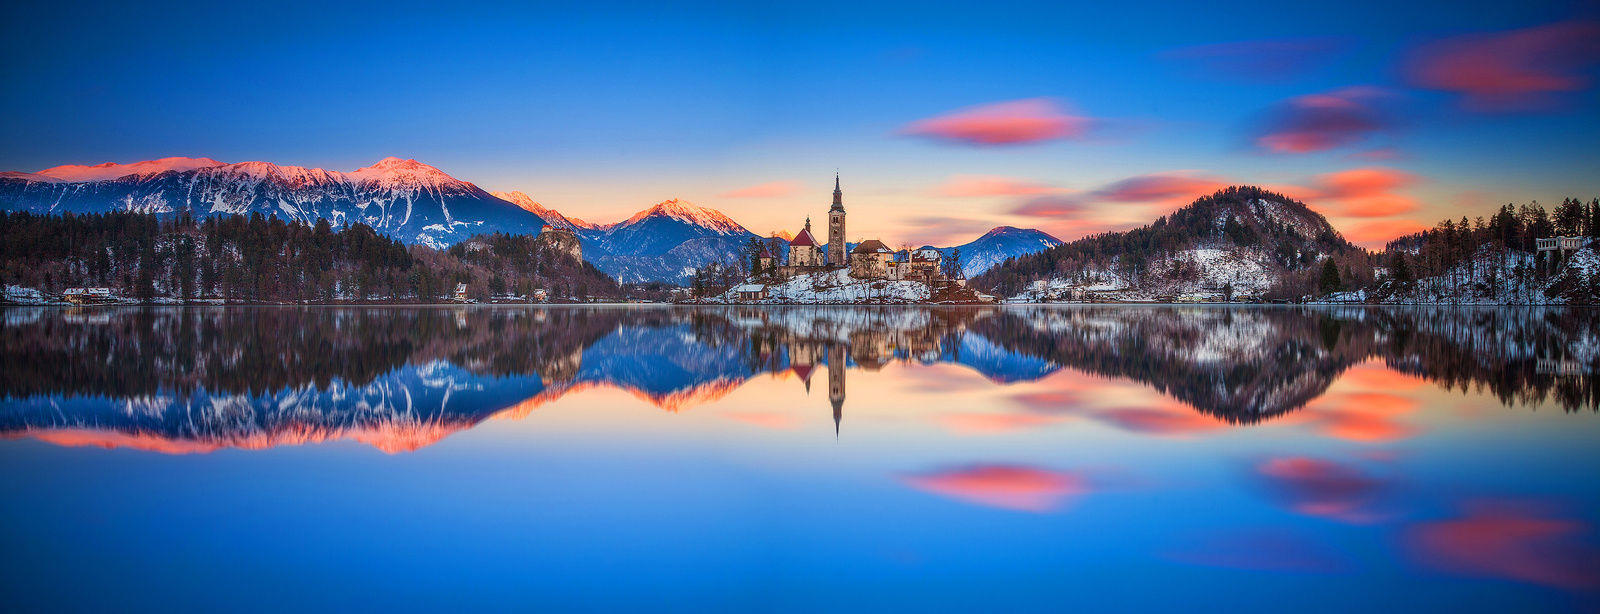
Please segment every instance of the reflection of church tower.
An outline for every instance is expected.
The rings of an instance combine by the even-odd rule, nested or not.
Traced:
[[[830,346],[828,359],[829,379],[829,399],[832,405],[837,437],[839,431],[839,427],[842,417],[842,407],[845,397],[845,354],[842,345],[836,345]]]
[[[845,218],[846,214],[842,204],[842,191],[840,187],[839,178],[836,172],[836,185],[833,194],[833,201],[829,213],[829,228],[827,256],[830,265],[836,267],[846,266],[845,240]]]

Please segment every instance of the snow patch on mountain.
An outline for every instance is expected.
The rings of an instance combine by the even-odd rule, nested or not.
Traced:
[[[39,171],[35,174],[73,182],[110,180],[130,175],[150,175],[168,171],[183,171],[220,166],[225,164],[209,158],[168,157],[159,159],[122,164],[108,162],[92,166],[80,165],[62,165]]]

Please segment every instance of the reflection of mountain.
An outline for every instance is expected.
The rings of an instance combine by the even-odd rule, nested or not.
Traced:
[[[1149,307],[1088,307],[1084,308],[1029,308],[1006,311],[1005,316],[977,324],[977,330],[1003,347],[1087,372],[1144,382],[1207,413],[1235,422],[1254,422],[1296,409],[1323,393],[1339,373],[1365,357],[1352,343],[1319,341],[1317,325],[1323,317],[1280,309],[1225,309]]]
[[[1553,398],[1568,409],[1600,407],[1600,379],[1593,377],[1600,357],[1600,318],[1587,311],[1551,309],[1337,309],[1067,306],[1063,307],[1021,307],[973,324],[973,330],[1008,351],[1038,357],[1075,370],[1141,382],[1207,413],[1237,423],[1252,423],[1299,409],[1320,395],[1348,368],[1375,356],[1394,369],[1423,377],[1449,389],[1484,384],[1504,402],[1534,403]]]
[[[874,371],[893,364],[963,364],[998,386],[1043,378],[1063,368],[1141,382],[1207,414],[1246,424],[1296,410],[1319,396],[1348,368],[1373,357],[1448,388],[1483,385],[1509,404],[1554,399],[1570,409],[1600,405],[1600,384],[1591,376],[1600,353],[1600,318],[1583,311],[1537,310],[1228,309],[1120,306],[977,308],[898,307],[546,308],[476,306],[456,308],[303,308],[6,310],[0,342],[0,436],[28,436],[67,445],[121,446],[175,452],[341,440],[357,440],[390,452],[414,450],[496,415],[521,418],[546,403],[592,388],[616,388],[672,412],[716,401],[762,373],[797,377],[796,394],[825,371],[836,418],[847,412],[846,368]]]

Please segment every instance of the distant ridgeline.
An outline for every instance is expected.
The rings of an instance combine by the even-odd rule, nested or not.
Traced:
[[[720,399],[758,375],[787,374],[793,395],[805,395],[823,376],[836,425],[872,405],[850,406],[846,369],[877,370],[890,363],[960,365],[997,384],[1036,380],[1065,369],[1146,384],[1196,412],[1238,425],[1269,421],[1307,407],[1350,367],[1374,359],[1447,390],[1481,385],[1509,406],[1553,402],[1570,411],[1600,409],[1600,354],[1591,341],[1600,337],[1600,316],[1561,307],[1484,310],[1347,308],[1218,310],[1175,307],[1089,307],[1077,308],[681,308],[661,309],[541,308],[129,309],[66,311],[34,308],[6,309],[0,352],[0,436],[180,452],[352,439],[392,452],[417,449],[493,416],[519,418],[554,400],[598,387],[619,389],[672,413]],[[1084,411],[1077,401],[1066,399],[1027,411]]]
[[[1094,235],[1007,261],[972,280],[974,286],[997,295],[1027,301],[1075,301],[1316,300],[1334,302],[1512,304],[1600,304],[1600,257],[1590,240],[1600,237],[1600,200],[1567,199],[1551,213],[1538,204],[1504,206],[1487,218],[1444,220],[1433,229],[1394,240],[1381,252],[1371,252],[1351,244],[1319,214],[1297,200],[1258,187],[1236,186],[1220,190],[1138,229]],[[1537,250],[1538,239],[1567,237],[1562,249]]]
[[[424,245],[404,245],[360,223],[336,228],[323,219],[309,225],[260,216],[212,216],[199,221],[182,213],[166,215],[123,213],[45,215],[0,212],[0,282],[55,293],[66,287],[100,286],[118,289],[123,296],[142,299],[221,299],[256,302],[416,301],[431,302],[452,295],[458,284],[466,284],[468,297],[479,299],[508,293],[526,296],[538,289],[555,299],[622,296],[616,281],[576,256],[577,239],[566,232],[548,232],[537,236],[493,234],[470,237],[443,252]]]

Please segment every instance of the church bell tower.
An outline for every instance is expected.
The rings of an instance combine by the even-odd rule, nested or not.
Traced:
[[[845,219],[846,213],[842,204],[842,191],[840,187],[839,177],[836,172],[836,183],[828,220],[828,238],[827,257],[830,265],[836,267],[847,266],[845,243]]]

